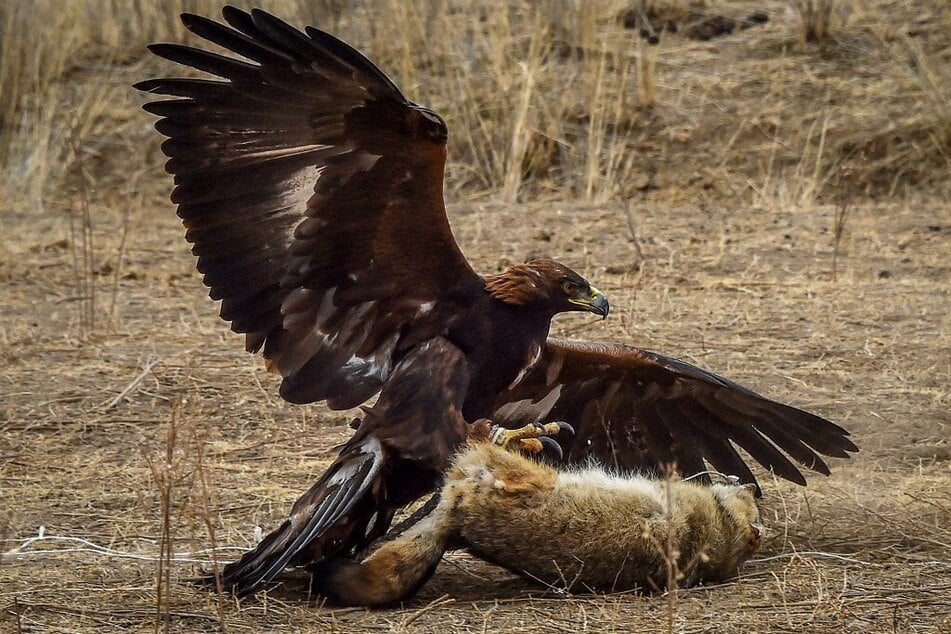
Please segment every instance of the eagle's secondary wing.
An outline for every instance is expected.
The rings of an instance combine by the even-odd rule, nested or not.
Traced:
[[[313,27],[303,33],[267,13],[226,7],[222,12],[229,26],[187,13],[181,19],[190,31],[244,58],[240,59],[177,44],[155,44],[149,48],[160,57],[215,75],[217,79],[163,78],[137,83],[139,90],[177,98],[145,104],[145,109],[161,117],[155,127],[168,138],[162,146],[176,185],[172,195],[212,299],[221,300],[220,316],[245,335],[248,351],[262,349],[268,367],[284,376],[280,394],[296,403],[327,399],[332,408],[357,406],[377,391],[404,351],[441,333],[483,284],[453,241],[442,195],[447,129],[437,114],[408,101],[390,79],[353,47]]]
[[[846,430],[814,414],[768,399],[729,380],[682,361],[624,344],[587,344],[550,338],[540,360],[526,376],[497,400],[493,421],[510,426],[537,420],[563,420],[575,426],[575,436],[563,441],[567,460],[575,462],[591,457],[625,470],[643,469],[656,470],[673,463],[681,473],[690,474],[706,470],[705,461],[721,472],[739,476],[743,482],[757,482],[735,447],[740,447],[765,467],[793,483],[806,484],[803,475],[789,457],[807,468],[828,475],[829,469],[819,454],[845,458],[857,449]]]

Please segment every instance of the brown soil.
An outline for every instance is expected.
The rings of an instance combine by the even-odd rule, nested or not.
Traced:
[[[539,587],[462,554],[451,554],[418,596],[397,610],[334,609],[307,595],[304,578],[292,575],[283,587],[239,603],[188,584],[205,560],[229,560],[253,543],[256,525],[268,531],[331,460],[334,446],[348,437],[352,413],[281,402],[276,381],[215,315],[170,204],[155,132],[127,85],[156,71],[141,65],[72,73],[60,98],[93,86],[109,99],[91,120],[69,169],[52,169],[40,196],[0,182],[0,459],[0,632],[174,631],[689,632],[951,632],[951,205],[948,201],[946,102],[916,112],[898,99],[879,103],[871,90],[902,85],[894,57],[863,56],[850,67],[844,51],[867,51],[874,32],[855,30],[817,50],[796,44],[783,3],[769,1],[770,25],[700,44],[661,37],[659,104],[638,114],[627,150],[645,158],[617,191],[631,202],[578,203],[578,175],[562,164],[521,192],[526,204],[474,203],[499,197],[473,187],[466,165],[450,165],[449,215],[458,240],[477,269],[487,273],[532,255],[553,255],[580,271],[611,297],[610,320],[559,317],[553,330],[567,337],[624,341],[684,358],[787,402],[815,411],[848,428],[862,451],[850,460],[832,460],[832,477],[813,476],[804,489],[762,474],[767,545],[736,582],[651,598],[629,594],[582,596]],[[815,195],[836,171],[813,157],[826,120],[826,149],[834,158],[862,154],[860,188],[826,188],[826,199],[849,204],[836,249],[837,208]],[[914,25],[930,33],[928,59],[947,76],[946,17],[933,1]],[[170,568],[157,562],[165,544],[172,546]],[[829,95],[822,118],[809,98]],[[768,129],[801,129],[786,142]],[[581,137],[559,153],[581,152],[586,142]],[[575,189],[558,189],[559,179],[571,176]],[[759,3],[744,2],[735,11],[744,16]],[[948,83],[926,87],[940,97]],[[718,84],[705,79],[722,66]]]
[[[610,320],[559,319],[556,330],[571,337],[628,341],[684,357],[789,402],[814,410],[848,427],[862,450],[852,461],[835,461],[832,478],[813,477],[805,490],[766,477],[764,506],[770,534],[765,550],[736,583],[681,593],[673,604],[672,624],[677,631],[929,631],[948,626],[951,576],[948,312],[951,240],[947,205],[924,202],[857,207],[851,211],[834,282],[830,208],[788,214],[761,209],[637,207],[638,256],[622,207],[569,204],[456,206],[450,210],[457,236],[479,269],[489,271],[533,253],[559,254],[608,292],[616,309]],[[56,214],[9,217],[2,244],[3,307],[0,442],[0,500],[7,551],[45,527],[46,536],[71,536],[148,559],[138,560],[87,552],[37,553],[77,545],[40,540],[0,564],[0,623],[14,631],[90,631],[110,627],[150,630],[156,616],[156,563],[162,534],[161,478],[172,479],[170,529],[175,557],[217,545],[248,547],[256,525],[272,527],[329,461],[332,447],[348,436],[349,414],[284,404],[276,397],[276,382],[217,320],[214,305],[205,298],[170,207],[157,197],[131,228],[117,282],[113,257],[96,257],[97,325],[81,335],[69,224]],[[298,578],[287,588],[237,604],[186,584],[198,565],[173,562],[168,592],[173,630],[289,628],[309,631],[417,629],[424,631],[604,631],[665,629],[671,616],[665,598],[626,595],[565,597],[455,553],[416,599],[399,609],[370,612],[319,607]],[[116,253],[117,231],[97,225],[94,243],[99,254]],[[174,415],[176,438],[167,439]],[[171,445],[171,468],[163,465]]]

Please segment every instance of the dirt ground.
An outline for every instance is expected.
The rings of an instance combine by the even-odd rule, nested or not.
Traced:
[[[906,102],[879,98],[904,58],[866,54],[876,40],[863,31],[838,39],[837,49],[780,48],[774,43],[792,38],[785,3],[769,2],[771,25],[737,34],[730,45],[673,41],[659,58],[658,104],[631,133],[636,158],[624,184],[604,190],[613,203],[576,202],[584,188],[556,189],[574,165],[564,162],[513,204],[502,204],[496,191],[475,191],[464,165],[450,164],[447,193],[452,230],[476,269],[488,273],[530,256],[551,255],[578,270],[611,297],[610,319],[560,315],[552,332],[577,339],[623,341],[689,360],[783,401],[818,413],[846,427],[862,451],[849,460],[831,460],[832,477],[814,475],[803,489],[761,472],[766,545],[735,582],[659,596],[575,595],[540,587],[461,553],[450,553],[418,596],[398,609],[336,609],[307,594],[305,578],[291,574],[283,586],[238,603],[188,583],[204,565],[231,560],[276,524],[333,457],[333,447],[348,437],[353,413],[286,404],[277,396],[278,381],[221,321],[199,278],[172,206],[152,123],[128,85],[156,72],[139,64],[78,70],[60,96],[68,103],[83,85],[103,87],[77,161],[38,196],[13,197],[14,183],[0,182],[0,554],[0,632],[208,631],[413,632],[951,632],[951,208],[948,177],[946,99],[925,119]],[[897,186],[871,187],[846,198],[847,213],[816,192],[820,159],[866,145],[879,152],[868,175]],[[934,69],[951,58],[938,2],[920,20],[932,33]],[[567,157],[584,150],[585,140],[558,146]],[[904,112],[917,116],[893,130],[888,119]],[[818,94],[826,95],[824,120],[814,119]],[[785,141],[763,129],[799,129]],[[640,175],[640,158],[658,165]]]
[[[862,451],[851,461],[834,461],[832,477],[813,477],[805,490],[764,476],[767,546],[735,583],[679,593],[675,600],[626,594],[584,597],[539,588],[461,554],[451,554],[419,596],[400,609],[370,611],[321,607],[296,578],[285,588],[237,604],[186,584],[199,565],[178,559],[210,560],[210,546],[249,547],[256,527],[272,527],[327,463],[333,446],[348,436],[349,413],[283,404],[276,395],[276,382],[217,319],[214,304],[205,297],[170,206],[157,196],[129,233],[119,277],[108,260],[97,263],[96,293],[100,323],[82,335],[70,227],[60,213],[9,216],[2,239],[3,302],[0,443],[0,499],[6,555],[0,565],[0,629],[27,632],[150,630],[156,618],[157,563],[163,531],[162,496],[170,490],[171,584],[164,588],[173,630],[332,631],[650,631],[721,632],[741,631],[947,631],[951,624],[951,446],[948,442],[950,207],[927,201],[857,207],[850,212],[833,281],[832,208],[786,213],[753,208],[636,206],[635,243],[624,208],[570,204],[454,206],[450,212],[458,238],[479,269],[488,272],[532,253],[558,254],[607,291],[616,310],[606,322],[559,317],[555,331],[571,337],[628,341],[681,356],[784,400],[816,411],[848,428]],[[121,239],[114,227],[96,225],[93,242],[104,255]],[[105,551],[53,537],[83,538]],[[47,540],[25,543],[43,526]],[[217,557],[228,561],[238,550],[220,550]]]

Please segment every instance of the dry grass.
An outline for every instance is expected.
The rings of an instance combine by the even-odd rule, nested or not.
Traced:
[[[509,4],[506,11],[471,1],[348,3],[299,8],[291,0],[261,3],[296,21],[320,24],[358,44],[395,76],[410,96],[445,113],[453,135],[447,191],[454,230],[478,270],[491,271],[532,254],[552,254],[579,268],[610,294],[615,311],[609,321],[558,320],[558,332],[583,338],[624,340],[685,357],[778,397],[818,411],[852,430],[863,451],[805,489],[766,481],[767,548],[736,583],[678,593],[676,600],[626,595],[568,596],[534,587],[463,555],[451,555],[421,596],[400,609],[371,612],[320,607],[294,578],[286,588],[240,603],[186,584],[201,561],[229,560],[255,540],[256,526],[271,527],[330,460],[328,451],[348,435],[349,413],[286,405],[278,399],[275,382],[215,318],[169,205],[156,134],[129,84],[160,69],[140,52],[147,41],[181,36],[172,14],[181,7],[216,14],[219,3],[13,2],[0,3],[0,159],[4,165],[0,287],[0,551],[24,550],[0,560],[0,631],[216,630],[389,631],[951,631],[951,447],[948,442],[951,371],[949,154],[951,17],[938,0],[911,5],[883,0],[854,5],[820,44],[800,42],[799,17],[788,2],[706,2],[707,9],[737,16],[765,7],[770,23],[705,43],[666,33],[649,48],[616,21],[625,3],[583,4],[577,0]],[[24,542],[42,526],[50,534],[92,542]],[[672,16],[688,3],[653,2]]]
[[[615,595],[591,598],[546,592],[458,554],[450,556],[420,597],[398,610],[375,612],[323,609],[309,600],[302,582],[239,605],[186,584],[199,566],[176,559],[231,560],[236,551],[206,552],[212,546],[245,547],[254,541],[255,526],[275,526],[293,500],[329,462],[331,448],[349,435],[349,414],[280,403],[275,382],[220,324],[195,275],[177,223],[160,199],[138,217],[119,286],[121,312],[116,331],[81,337],[76,309],[65,301],[73,285],[69,248],[54,245],[69,233],[67,218],[20,219],[18,240],[3,241],[5,286],[0,413],[0,507],[10,519],[9,538],[30,538],[42,524],[49,535],[80,537],[147,560],[81,552],[5,558],[0,567],[0,629],[14,622],[14,611],[25,625],[75,631],[129,628],[148,631],[156,621],[158,561],[167,542],[172,558],[159,613],[169,615],[172,630],[279,628],[352,631],[397,630],[412,619],[412,630],[584,631],[666,630],[669,608],[665,599]],[[949,216],[946,202],[877,206],[864,201],[853,208],[835,283],[832,279],[834,206],[809,213],[645,205],[639,215],[643,260],[639,271],[627,232],[610,230],[624,209],[571,203],[456,205],[451,210],[455,229],[481,271],[537,251],[559,253],[597,280],[617,305],[616,317],[603,322],[559,320],[557,330],[574,336],[632,341],[686,357],[776,396],[821,412],[851,429],[863,450],[853,461],[836,461],[832,478],[813,478],[807,490],[766,479],[765,519],[770,531],[766,549],[736,584],[679,593],[673,608],[674,631],[800,631],[802,623],[818,631],[932,631],[950,615],[944,598],[951,582],[949,403],[948,232],[928,229]],[[96,236],[100,250],[117,249],[120,237],[101,225]],[[69,546],[39,542],[29,550]]]
[[[799,13],[801,39],[806,43],[819,43],[828,41],[832,35],[832,23],[838,4],[837,0],[796,0],[795,5],[796,9]]]
[[[658,47],[645,46],[635,30],[621,28],[627,0],[592,3],[570,0],[507,4],[504,9],[474,0],[298,3],[288,0],[260,3],[297,23],[317,23],[358,45],[395,77],[410,97],[439,109],[450,124],[452,165],[448,185],[454,199],[499,191],[507,201],[569,195],[599,201],[630,198],[650,189],[670,193],[694,190],[786,205],[811,204],[826,194],[843,161],[848,163],[863,189],[874,194],[904,195],[918,187],[947,191],[951,149],[951,35],[951,15],[939,0],[910,4],[881,0],[857,5],[819,45],[799,41],[804,18],[780,1],[706,3],[705,14],[738,17],[766,7],[770,21],[706,43],[664,33]],[[217,15],[219,3],[206,0],[149,3],[88,0],[68,4],[14,0],[1,5],[0,155],[16,177],[11,188],[35,205],[48,204],[72,170],[145,145],[154,151],[157,143],[137,109],[140,98],[127,90],[130,81],[159,71],[157,62],[142,59],[146,42],[185,37],[173,16],[182,8]],[[686,1],[652,2],[660,18],[683,19]]]

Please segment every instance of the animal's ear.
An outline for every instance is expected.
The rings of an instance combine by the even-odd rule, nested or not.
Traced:
[[[755,496],[756,494],[757,488],[756,484],[752,483],[745,483],[740,486],[751,494]]]

